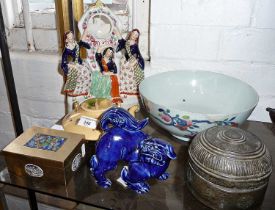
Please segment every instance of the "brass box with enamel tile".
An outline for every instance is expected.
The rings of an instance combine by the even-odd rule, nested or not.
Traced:
[[[6,146],[3,150],[9,172],[13,176],[19,177],[30,183],[34,182],[37,183],[48,183],[62,185],[66,186],[74,174],[80,167],[84,161],[86,151],[85,150],[84,135],[70,133],[63,131],[37,127],[32,127],[26,131]]]

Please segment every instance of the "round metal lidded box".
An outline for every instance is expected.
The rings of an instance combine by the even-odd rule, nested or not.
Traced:
[[[217,126],[208,129],[200,133],[193,139],[188,151],[189,155],[189,160],[187,168],[187,183],[190,190],[196,198],[206,205],[214,209],[248,209],[260,205],[263,200],[270,176],[272,172],[272,161],[271,156],[267,149],[260,139],[251,133],[238,128],[227,126]]]

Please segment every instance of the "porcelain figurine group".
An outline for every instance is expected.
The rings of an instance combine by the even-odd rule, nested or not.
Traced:
[[[114,104],[118,104],[122,103],[122,96],[126,97],[130,95],[138,95],[138,87],[144,76],[144,60],[139,49],[139,41],[140,33],[138,29],[134,29],[128,33],[125,39],[120,35],[118,23],[116,18],[109,9],[102,4],[98,4],[90,8],[83,16],[79,24],[79,28],[82,33],[81,41],[77,42],[74,37],[74,34],[70,31],[66,33],[64,38],[65,42],[65,48],[62,57],[62,67],[65,79],[64,92],[69,96],[75,97],[82,96],[100,98],[111,98]],[[82,60],[80,56],[80,47],[86,48],[88,56],[86,60]],[[116,63],[115,54],[119,52],[123,53],[119,63],[119,69]]]
[[[111,99],[113,103],[118,105],[122,103],[127,96],[138,96],[139,92],[139,84],[144,78],[144,60],[139,49],[139,41],[140,33],[138,29],[134,29],[128,33],[125,39],[120,35],[119,28],[119,23],[111,11],[98,0],[96,4],[88,9],[79,22],[79,29],[82,35],[80,42],[76,42],[73,32],[69,31],[64,35],[65,45],[61,66],[65,77],[64,91],[67,95],[75,98],[79,96],[84,96],[87,98],[92,98]],[[129,164],[123,168],[121,172],[121,178],[128,187],[139,193],[143,193],[148,192],[150,187],[146,181],[150,178],[156,178],[160,180],[164,180],[168,178],[167,168],[171,159],[175,159],[176,155],[171,145],[160,139],[154,138],[143,132],[142,130],[148,123],[148,118],[138,122],[130,113],[121,108],[110,108],[101,115],[100,125],[103,132],[97,143],[95,156],[94,154],[90,161],[91,171],[96,180],[97,184],[105,188],[111,186],[111,181],[105,177],[105,172],[115,169],[120,160],[126,161]],[[87,49],[87,57],[84,61],[79,54],[82,47]],[[118,66],[116,63],[116,53],[121,52],[122,56]]]
[[[176,155],[172,146],[161,139],[154,138],[143,132],[142,129],[149,123],[147,118],[141,121],[137,120],[125,110],[121,108],[117,108],[113,107],[105,112],[101,115],[100,125],[104,133],[100,138],[96,146],[96,153],[92,157],[90,161],[91,171],[96,180],[97,184],[105,188],[110,187],[111,185],[111,181],[105,177],[106,172],[114,169],[117,167],[118,161],[122,160],[129,163],[121,170],[121,178],[129,188],[139,193],[144,193],[148,192],[150,188],[146,180],[152,178],[156,178],[160,180],[166,180],[169,176],[166,170],[168,167],[171,159],[175,159]]]

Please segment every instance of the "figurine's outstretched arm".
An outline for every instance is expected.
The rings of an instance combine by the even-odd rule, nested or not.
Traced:
[[[118,52],[123,49],[125,48],[126,40],[122,38],[123,39],[118,40],[118,45],[116,49],[116,52]]]

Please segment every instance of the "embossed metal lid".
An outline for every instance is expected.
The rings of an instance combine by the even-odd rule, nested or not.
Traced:
[[[208,129],[196,136],[193,140],[189,148],[189,155],[191,160],[199,168],[207,173],[218,177],[239,179],[240,180],[263,179],[269,176],[272,171],[272,162],[270,154],[263,143],[258,137],[251,133],[238,128],[227,126],[217,126]]]

